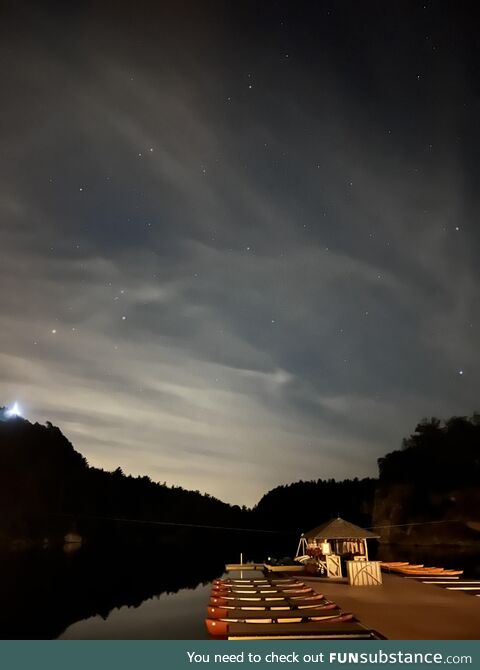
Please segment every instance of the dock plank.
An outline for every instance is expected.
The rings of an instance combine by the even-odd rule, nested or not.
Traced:
[[[228,639],[299,639],[306,638],[329,639],[372,639],[372,633],[359,624],[355,623],[322,623],[313,622],[309,623],[253,624],[236,623],[229,624],[228,629]]]
[[[480,628],[480,599],[466,596],[465,592],[457,592],[441,588],[434,588],[417,580],[407,580],[400,576],[383,573],[383,586],[350,587],[346,581],[333,583],[331,580],[305,579],[314,588],[323,593],[345,611],[351,611],[367,627],[378,631],[389,639],[406,640],[478,639]]]

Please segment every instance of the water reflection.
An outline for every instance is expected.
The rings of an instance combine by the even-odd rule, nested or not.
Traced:
[[[0,629],[4,639],[200,639],[206,637],[204,621],[211,581],[222,574],[225,563],[238,560],[240,543],[245,552],[245,537],[229,541],[224,537],[213,543],[190,535],[184,543],[157,545],[132,542],[100,548],[97,544],[83,546],[73,553],[64,553],[61,547],[12,552],[0,554]],[[447,567],[459,567],[465,569],[465,576],[480,577],[478,552],[454,547],[379,546],[378,553],[383,560],[406,560]],[[257,561],[266,555],[265,548],[257,541],[257,547],[250,546],[248,557]],[[279,547],[278,555],[282,555],[291,543]],[[270,549],[273,545],[272,538],[263,542]],[[259,576],[246,572],[242,577]]]
[[[59,638],[64,639],[203,639],[207,637],[204,625],[204,620],[210,586],[199,586],[193,590],[182,590],[175,594],[164,594],[150,598],[137,607],[123,607],[112,610],[106,620],[99,616],[92,617],[74,624],[68,628]]]
[[[64,639],[208,639],[204,623],[205,614],[212,584],[206,585],[201,585],[194,589],[184,589],[175,594],[165,594],[148,599],[138,607],[122,607],[111,611],[106,620],[99,616],[93,617],[74,624],[67,629],[59,638]],[[234,578],[259,578],[259,572],[243,571],[228,574]]]
[[[70,638],[173,639],[204,637],[203,619],[208,597],[209,582],[223,572],[224,559],[210,555],[201,557],[153,552],[142,547],[134,550],[104,551],[82,549],[66,556],[62,551],[42,550],[3,555],[0,559],[0,623],[3,639],[50,639],[60,637]]]
[[[271,551],[283,556],[288,547],[294,547],[294,538],[242,532],[225,532],[187,529],[183,528],[158,533],[158,529],[129,529],[122,526],[110,528],[104,525],[90,535],[84,544],[70,543],[75,551],[64,551],[64,547],[40,546],[36,549],[0,553],[0,629],[4,639],[102,638],[123,639],[192,639],[205,637],[204,622],[210,582],[223,573],[225,562],[238,561],[241,551],[245,559],[261,560]]]

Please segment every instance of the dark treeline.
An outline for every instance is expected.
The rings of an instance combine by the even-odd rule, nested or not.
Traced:
[[[242,527],[250,522],[246,510],[225,503],[207,494],[153,482],[148,476],[138,477],[126,476],[120,469],[110,472],[89,466],[85,458],[77,452],[58,428],[49,423],[45,426],[15,416],[5,421],[5,410],[0,411],[0,452],[0,503],[2,510],[0,532],[6,537],[22,537],[45,533],[45,529],[68,525],[71,519],[77,518],[85,523],[98,517],[144,521],[160,521],[192,524]],[[63,524],[58,521],[64,517],[68,519]]]
[[[467,486],[478,486],[480,479],[480,414],[474,414],[471,418],[463,417],[454,417],[442,423],[438,418],[425,419],[417,425],[415,433],[403,440],[401,449],[388,454],[378,461],[380,483],[385,484],[389,482],[404,482],[427,483],[429,490],[441,492]]]
[[[332,517],[339,515],[360,526],[367,526],[371,524],[375,492],[377,480],[372,478],[358,479],[338,481],[332,480],[301,481],[275,488],[263,496],[253,511],[260,522],[274,528],[295,530],[300,533],[307,531]]]
[[[302,481],[276,488],[265,494],[253,510],[227,504],[207,494],[154,482],[148,477],[126,476],[120,469],[110,472],[89,466],[85,458],[76,451],[60,430],[49,423],[45,426],[17,417],[8,418],[0,408],[0,502],[2,509],[0,524],[0,539],[29,538],[38,541],[51,533],[59,536],[72,528],[82,534],[99,538],[115,525],[106,519],[132,520],[120,528],[135,540],[152,534],[145,527],[151,522],[164,522],[221,527],[268,529],[285,533],[301,533],[338,514],[360,526],[407,524],[413,521],[473,519],[480,502],[480,416],[452,418],[444,423],[436,419],[422,421],[411,436],[403,441],[402,448],[379,459],[379,479],[327,480]],[[162,527],[162,537],[182,534],[181,528]]]
[[[425,419],[417,425],[415,433],[403,440],[401,449],[394,451],[379,459],[379,479],[376,494],[374,518],[376,524],[394,527],[389,531],[387,527],[381,532],[392,541],[420,541],[422,536],[438,542],[456,538],[467,542],[478,537],[480,500],[480,414],[475,414],[471,417],[454,417],[444,422],[436,418]],[[419,523],[417,527],[404,529],[403,524]],[[427,521],[432,525],[419,525]]]

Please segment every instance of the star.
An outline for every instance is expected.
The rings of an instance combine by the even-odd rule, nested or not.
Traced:
[[[52,329],[51,332],[52,334],[56,334],[57,332],[57,330],[56,329]]]

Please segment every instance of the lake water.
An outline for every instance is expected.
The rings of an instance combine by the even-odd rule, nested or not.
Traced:
[[[10,553],[0,556],[0,627],[3,639],[32,639],[79,638],[163,639],[204,638],[204,621],[211,581],[223,573],[225,561],[222,557],[189,555],[184,552],[154,552],[142,546],[128,550],[93,551],[81,549],[73,555],[66,555],[60,550]]]
[[[59,549],[0,553],[0,629],[3,639],[203,639],[207,637],[204,624],[212,580],[223,575],[225,563],[239,559],[230,553],[222,556],[222,547],[196,545],[186,550],[155,550],[144,545],[105,550],[81,549],[73,553],[66,554]],[[260,574],[245,572],[246,577]]]
[[[147,599],[137,607],[125,606],[113,609],[105,619],[98,615],[73,624],[66,629],[58,638],[63,639],[203,639],[207,637],[204,625],[205,612],[207,605],[210,590],[209,586],[200,586],[195,589],[184,589],[175,594],[164,594]]]
[[[0,555],[0,624],[3,639],[206,639],[204,621],[212,580],[222,575],[225,562],[239,559],[231,554],[222,556],[221,546],[208,550],[196,546],[190,551],[156,551],[140,546],[128,549],[92,550],[81,549],[70,556],[58,550],[21,552]],[[479,557],[444,548],[381,547],[380,552],[383,559],[418,561],[426,564],[465,568],[465,576],[480,578]],[[244,577],[259,576],[258,572],[245,572]]]
[[[192,589],[184,589],[175,594],[157,596],[147,600],[137,607],[122,607],[111,612],[106,619],[96,616],[71,625],[59,638],[62,639],[207,639],[204,621],[211,588],[211,583]],[[259,572],[245,571],[241,573],[230,573],[229,577],[259,578]]]

